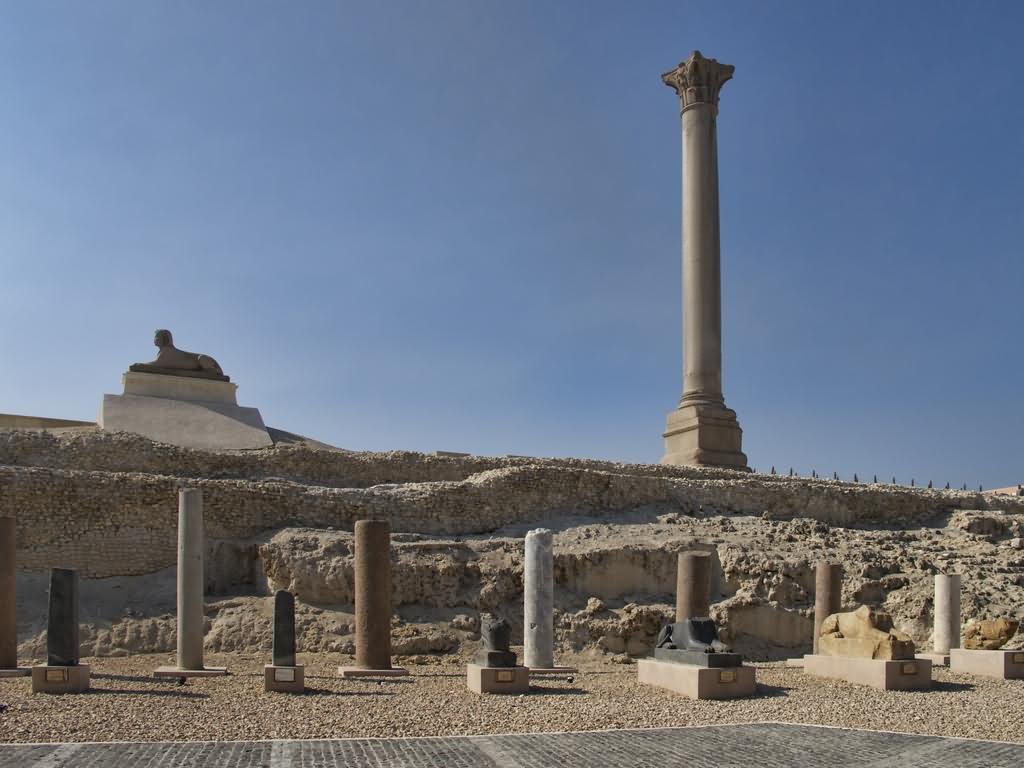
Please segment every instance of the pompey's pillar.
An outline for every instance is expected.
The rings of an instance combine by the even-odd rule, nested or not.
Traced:
[[[683,167],[682,196],[683,282],[683,392],[678,408],[668,415],[662,464],[712,466],[748,470],[747,461],[741,446],[741,431],[734,411],[726,408],[722,391],[721,281],[719,205],[716,122],[720,89],[732,76],[735,67],[708,59],[695,50],[690,58],[661,77],[679,95],[682,123]]]

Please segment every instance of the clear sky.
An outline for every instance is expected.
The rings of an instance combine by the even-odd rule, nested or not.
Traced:
[[[658,461],[665,417],[680,395],[680,133],[676,96],[659,78],[695,48],[737,68],[723,92],[719,119],[726,401],[738,414],[752,466],[993,486],[1024,482],[1024,65],[1020,50],[1024,4],[1017,2],[514,2],[487,0],[411,2],[24,2],[6,3],[0,33],[0,412],[95,420],[103,393],[120,393],[120,375],[130,363],[153,359],[152,329],[170,327],[180,348],[213,354],[239,385],[239,403],[259,407],[267,423],[351,449],[441,450]]]

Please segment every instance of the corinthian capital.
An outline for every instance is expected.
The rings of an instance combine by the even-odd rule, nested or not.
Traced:
[[[704,58],[699,51],[694,51],[688,59],[680,63],[677,68],[661,75],[663,82],[672,88],[679,94],[683,110],[700,103],[706,103],[717,107],[721,86],[731,78],[735,69],[733,65],[720,64],[717,60]]]

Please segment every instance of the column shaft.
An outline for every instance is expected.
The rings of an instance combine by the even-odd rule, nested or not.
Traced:
[[[177,649],[178,667],[187,670],[199,670],[204,668],[203,651],[204,623],[204,563],[203,500],[201,490],[183,488],[179,493],[178,555],[177,578]]]
[[[712,563],[711,555],[706,552],[685,552],[678,555],[676,595],[676,622],[682,622],[690,618],[709,617],[709,610]]]
[[[75,570],[69,569],[53,568],[51,572],[48,603],[47,646],[48,666],[77,666],[79,662],[78,582],[78,575]]]
[[[371,669],[391,669],[391,594],[390,561],[390,524],[383,520],[360,520],[355,523],[355,559],[356,667]]]
[[[286,590],[278,590],[275,594],[273,640],[273,665],[278,666],[296,666],[295,641],[295,611],[294,596]]]
[[[527,667],[539,669],[549,669],[554,666],[553,651],[554,634],[553,629],[553,533],[546,528],[528,531],[525,541],[524,576],[524,662]]]
[[[816,563],[815,584],[815,602],[814,619],[813,652],[817,654],[821,626],[827,616],[839,612],[842,604],[842,565],[823,560]]]
[[[950,575],[936,574],[934,578],[933,651],[938,654],[948,654],[951,648],[960,648],[961,620],[961,576],[957,574]]]
[[[13,669],[17,667],[17,630],[16,607],[16,521],[14,517],[0,517],[0,669]]]
[[[720,228],[716,124],[717,106],[709,103],[698,103],[686,108],[682,113],[683,131],[683,223],[683,339],[684,370],[682,402],[724,404],[722,392]]]

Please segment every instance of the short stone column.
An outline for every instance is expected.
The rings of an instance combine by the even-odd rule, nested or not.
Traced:
[[[710,609],[710,594],[712,571],[712,558],[709,552],[685,552],[678,555],[676,594],[676,622],[682,622],[688,619],[709,617]]]
[[[4,677],[29,674],[28,669],[19,669],[17,663],[16,571],[16,519],[12,517],[0,517],[0,677]]]
[[[286,590],[278,590],[274,597],[274,616],[272,658],[272,664],[265,666],[265,691],[300,693],[304,691],[304,667],[296,664],[295,611],[294,595]]]
[[[204,666],[203,646],[205,617],[204,598],[204,523],[202,491],[197,489],[180,489],[178,495],[177,600],[177,667],[159,667],[154,674],[159,677],[176,677],[205,676],[226,674],[226,668],[208,668]]]
[[[735,412],[726,407],[722,387],[721,263],[720,257],[719,184],[717,154],[717,119],[720,89],[733,75],[734,67],[703,56],[695,50],[689,58],[662,76],[663,82],[675,90],[679,98],[683,133],[682,250],[683,291],[683,392],[678,408],[668,415],[662,464],[719,466],[747,470],[747,460],[741,449],[742,435]]]
[[[840,564],[822,560],[816,564],[815,579],[815,599],[813,649],[814,654],[818,653],[819,637],[822,624],[827,616],[839,612],[842,604],[842,584],[843,572]]]
[[[961,576],[957,574],[936,574],[934,580],[933,653],[947,656],[951,649],[960,648],[961,644]]]
[[[525,539],[524,577],[524,663],[527,668],[548,669],[554,667],[553,650],[553,533],[547,529],[536,529],[528,532]]]
[[[48,604],[47,641],[47,664],[32,667],[32,692],[59,693],[73,693],[89,690],[89,667],[80,663],[79,623],[78,616],[78,576],[76,570],[55,568],[51,570]]]
[[[359,520],[354,525],[355,541],[354,595],[356,619],[355,645],[356,655],[354,667],[339,667],[339,673],[344,677],[395,675],[407,675],[407,670],[391,667],[391,591],[390,524],[385,520]]]

